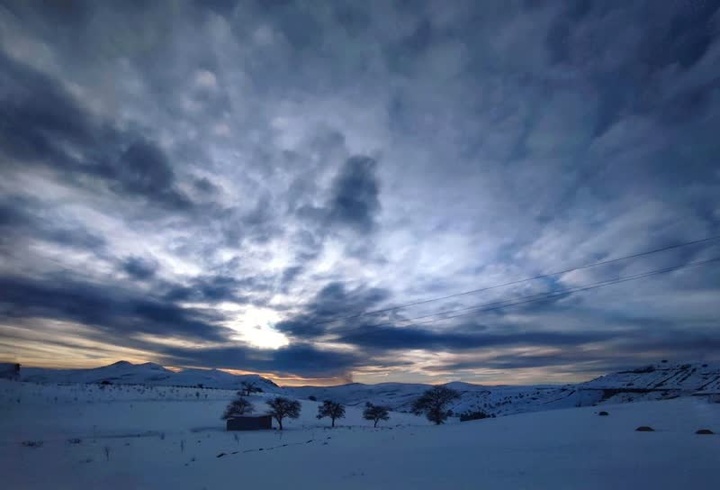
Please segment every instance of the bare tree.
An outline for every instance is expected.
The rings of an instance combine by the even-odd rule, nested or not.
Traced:
[[[389,415],[389,408],[384,406],[378,406],[371,403],[367,401],[365,408],[363,412],[363,418],[374,422],[374,427],[377,427],[378,422],[381,420],[386,421],[390,418]]]
[[[259,387],[258,387],[256,383],[251,381],[243,381],[241,384],[241,389],[238,393],[238,395],[243,396],[247,396],[251,395],[255,393],[261,393],[263,390]]]
[[[425,391],[423,395],[415,401],[412,408],[412,412],[417,415],[424,414],[428,420],[438,425],[442,424],[449,417],[451,412],[446,409],[447,405],[454,400],[460,398],[460,393],[455,390],[442,386],[436,386]]]
[[[246,399],[247,398],[239,397],[234,400],[227,406],[225,411],[222,417],[222,420],[226,420],[232,418],[250,414],[254,411],[254,407],[251,402]]]
[[[292,400],[282,397],[277,397],[267,402],[267,403],[270,408],[268,414],[272,416],[278,423],[280,430],[283,430],[283,426],[282,422],[284,418],[298,419],[301,409],[300,401]]]
[[[340,419],[345,417],[345,407],[340,403],[329,400],[325,400],[322,405],[318,406],[318,413],[317,418],[320,419],[327,417],[331,418],[331,427],[335,428],[335,423],[336,419]]]

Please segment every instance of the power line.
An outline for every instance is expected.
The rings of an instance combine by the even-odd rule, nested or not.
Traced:
[[[314,323],[320,325],[342,320],[349,320],[367,316],[390,312],[415,306],[440,301],[446,299],[463,296],[486,291],[523,283],[552,277],[576,271],[583,270],[650,255],[666,251],[716,240],[720,239],[720,235],[714,236],[692,241],[669,246],[634,254],[584,265],[563,270],[508,282],[452,294],[404,304],[382,309],[370,311],[348,316],[324,320],[317,321]]]
[[[603,281],[585,286],[549,293],[544,293],[520,297],[511,300],[497,301],[474,306],[451,310],[444,312],[432,314],[401,320],[401,322],[413,322],[416,324],[422,324],[446,320],[468,315],[472,312],[480,312],[491,311],[519,305],[529,303],[541,301],[573,293],[596,289],[617,284],[692,267],[716,262],[720,262],[720,257],[716,257],[711,259],[646,272],[611,280]],[[418,320],[456,312],[466,312],[441,318],[428,320],[417,322]],[[381,323],[374,325],[368,325],[367,328],[374,328],[388,326],[394,326],[394,323]]]
[[[661,274],[675,271],[695,266],[703,265],[716,262],[720,262],[720,256],[709,260],[690,263],[678,266],[657,270],[593,284],[587,286],[550,293],[519,298],[521,301],[513,301],[509,300],[502,302],[489,303],[484,305],[459,309],[436,314],[432,316],[461,311],[478,310],[472,312],[480,312],[497,310],[512,306],[546,300],[558,296],[595,289]],[[416,323],[421,324],[450,319],[471,314],[468,312],[455,315],[448,316],[435,320],[428,320]],[[427,318],[431,315],[426,315],[415,319]],[[409,319],[406,321],[411,321],[414,319]]]

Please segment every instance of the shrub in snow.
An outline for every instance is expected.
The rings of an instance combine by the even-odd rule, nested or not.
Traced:
[[[308,397],[308,400],[313,401],[317,401],[317,397],[313,395],[312,395]]]
[[[317,419],[321,419],[327,417],[331,419],[331,427],[335,428],[335,423],[336,419],[340,419],[345,417],[345,407],[340,403],[329,400],[325,400],[322,405],[318,407]]]
[[[610,414],[606,411],[601,411],[597,414],[600,416],[607,416]]]
[[[460,415],[460,421],[462,422],[466,421],[479,420],[494,417],[486,412],[479,410],[481,411],[470,412],[466,412]]]
[[[254,410],[252,403],[243,397],[239,397],[231,402],[226,408],[224,413],[222,416],[222,420],[226,420],[231,418],[238,417],[245,415],[251,414]]]
[[[641,426],[637,428],[634,430],[641,432],[651,432],[655,430],[651,427],[647,426]]]
[[[382,420],[386,421],[389,420],[389,408],[384,406],[378,406],[371,403],[367,401],[365,408],[363,412],[363,418],[374,422],[374,427],[377,427],[378,422]]]
[[[68,444],[76,445],[81,443],[83,441],[79,438],[71,438],[67,440]]]
[[[43,446],[44,442],[42,441],[23,441],[21,444],[26,447],[37,448],[39,448]]]
[[[709,429],[700,429],[696,431],[695,434],[702,435],[712,435],[715,433]]]
[[[415,415],[425,414],[428,420],[438,425],[442,424],[450,415],[450,411],[446,409],[447,405],[460,397],[460,393],[455,390],[442,386],[436,386],[424,392],[424,394],[413,403],[412,410]]]
[[[268,413],[278,422],[279,430],[283,430],[282,420],[287,417],[288,418],[295,419],[299,418],[301,407],[300,403],[297,401],[282,397],[277,397],[267,402],[270,409]]]

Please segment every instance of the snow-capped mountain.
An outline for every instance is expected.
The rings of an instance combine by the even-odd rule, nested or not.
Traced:
[[[201,387],[233,390],[241,388],[242,382],[252,382],[264,391],[273,392],[281,390],[278,386],[270,380],[256,374],[244,375],[234,375],[225,371],[200,369],[185,369],[176,372],[154,363],[135,364],[125,361],[120,361],[110,365],[89,369],[64,369],[22,368],[20,380],[38,383],[92,383],[135,384],[158,386],[180,386]]]

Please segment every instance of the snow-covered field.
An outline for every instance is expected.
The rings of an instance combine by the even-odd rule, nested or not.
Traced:
[[[147,489],[310,488],[314,490],[345,488],[401,489],[474,488],[502,489],[541,488],[716,489],[720,464],[720,435],[695,435],[697,429],[706,428],[720,434],[720,405],[695,396],[672,400],[552,410],[434,427],[419,417],[392,412],[391,419],[375,429],[360,417],[360,410],[352,407],[336,429],[328,429],[329,421],[315,419],[317,403],[304,400],[301,418],[287,422],[285,431],[225,432],[220,416],[233,391],[169,387],[70,385],[66,386],[0,381],[0,487],[11,489],[60,488]],[[251,397],[259,411],[264,410],[265,394]],[[636,426],[650,425],[656,432],[635,432]],[[606,418],[596,415],[600,408],[611,413]]]

